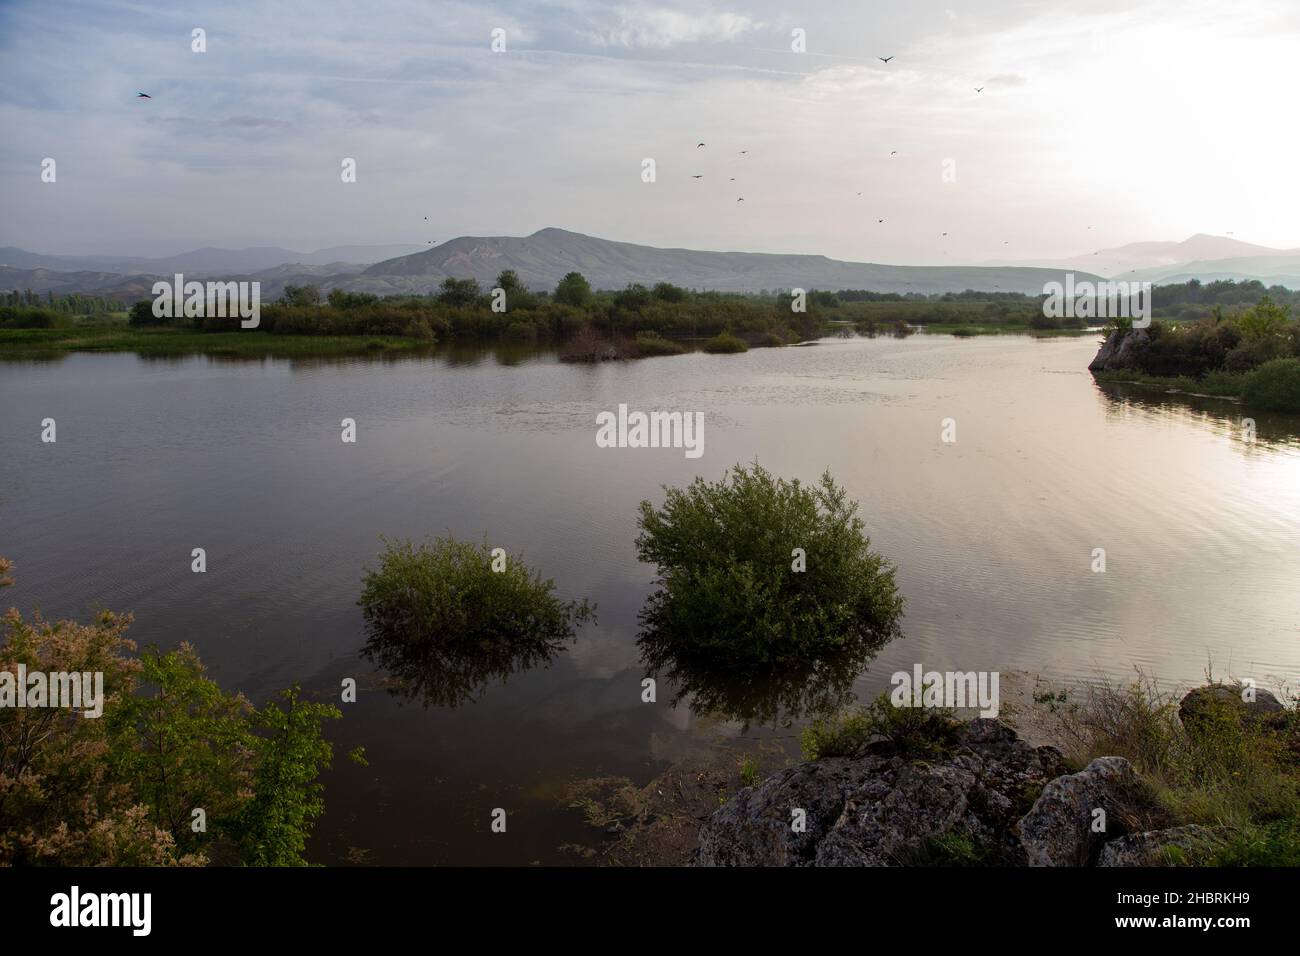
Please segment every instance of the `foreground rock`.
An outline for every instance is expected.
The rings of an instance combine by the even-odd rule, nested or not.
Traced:
[[[1243,700],[1244,688],[1240,685],[1216,683],[1191,690],[1183,697],[1179,705],[1179,716],[1185,727],[1194,728],[1197,723],[1212,719],[1218,715],[1235,715],[1247,726],[1263,725],[1268,726],[1284,722],[1287,714],[1287,709],[1270,691],[1253,688],[1253,700]]]
[[[1149,866],[1168,865],[1176,860],[1178,854],[1183,856],[1208,844],[1223,828],[1210,828],[1193,824],[1161,830],[1136,833],[1110,841],[1101,850],[1097,865],[1104,867]]]
[[[870,746],[857,757],[818,760],[781,771],[756,787],[743,790],[708,818],[701,830],[694,864],[704,866],[836,866],[965,863],[1025,864],[1027,859],[1015,826],[1045,786],[1065,769],[1061,753],[1051,746],[1030,747],[1000,720],[977,719],[961,726],[954,746],[942,757],[914,761],[883,743]],[[792,825],[801,816],[804,828]]]
[[[1088,865],[1094,861],[1104,842],[1115,835],[1116,825],[1124,825],[1137,801],[1139,790],[1136,774],[1127,759],[1113,756],[1094,759],[1083,771],[1057,778],[1049,783],[1019,825],[1021,842],[1030,865],[1054,867]]]

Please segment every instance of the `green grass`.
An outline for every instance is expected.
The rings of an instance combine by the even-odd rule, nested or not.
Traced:
[[[1031,335],[1037,337],[1074,337],[1097,333],[1082,329],[1036,329],[1028,324],[1016,323],[994,324],[956,323],[934,323],[918,327],[919,331],[928,334],[944,334],[961,337],[1008,334],[1021,335]]]
[[[1293,708],[1270,723],[1245,721],[1237,707],[1220,702],[1207,705],[1193,724],[1185,726],[1179,717],[1178,696],[1158,691],[1153,682],[1143,679],[1128,687],[1101,686],[1093,688],[1087,700],[1058,712],[1069,757],[1080,766],[1098,756],[1123,756],[1131,762],[1152,798],[1146,805],[1134,807],[1130,829],[1157,829],[1189,823],[1220,829],[1217,836],[1167,862],[1223,866],[1246,865],[1295,865],[1300,858],[1300,717]]]
[[[1098,382],[1117,384],[1130,384],[1191,394],[1234,399],[1241,399],[1255,376],[1254,372],[1235,373],[1223,372],[1210,373],[1203,378],[1184,376],[1171,377],[1147,375],[1136,371],[1100,371],[1092,373]]]
[[[0,329],[0,356],[46,355],[88,351],[131,351],[143,354],[162,355],[200,354],[256,357],[371,353],[379,351],[410,351],[430,348],[428,343],[415,338],[374,336],[313,336],[276,334],[253,330],[234,332],[207,333],[175,328],[133,328],[120,321],[91,321],[78,321],[66,328],[38,329]]]

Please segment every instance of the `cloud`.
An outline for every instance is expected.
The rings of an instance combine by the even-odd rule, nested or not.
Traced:
[[[729,12],[708,13],[701,14],[659,7],[620,10],[618,24],[609,28],[583,31],[582,35],[599,47],[666,48],[680,44],[701,43],[724,43],[733,41],[746,34],[762,29],[764,24],[749,17]]]

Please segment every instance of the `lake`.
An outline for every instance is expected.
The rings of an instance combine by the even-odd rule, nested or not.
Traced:
[[[637,502],[700,475],[715,480],[733,463],[757,461],[776,475],[812,480],[827,468],[859,503],[874,547],[895,563],[908,604],[902,638],[886,646],[854,686],[864,699],[887,687],[891,672],[910,669],[1027,671],[1065,682],[1134,678],[1138,668],[1169,686],[1199,682],[1208,670],[1294,689],[1300,670],[1300,417],[1256,415],[1252,441],[1236,404],[1096,384],[1086,370],[1096,338],[918,337],[824,340],[814,346],[588,365],[563,364],[546,351],[457,349],[419,357],[288,360],[155,359],[128,354],[74,354],[52,361],[0,361],[0,554],[15,561],[17,580],[2,601],[52,617],[88,618],[99,606],[134,612],[139,644],[193,642],[220,684],[259,700],[291,682],[335,702],[343,678],[358,679],[360,698],[326,729],[337,750],[310,856],[321,863],[567,863],[561,844],[592,839],[577,812],[561,805],[565,784],[580,777],[623,775],[641,784],[690,755],[764,734],[796,749],[791,729],[736,725],[672,704],[670,691],[642,704],[636,614],[653,588],[653,569],[635,560]],[[450,534],[508,549],[553,579],[561,596],[596,602],[599,620],[550,663],[489,684],[463,706],[424,706],[387,694],[386,679],[358,654],[364,639],[357,600],[363,568],[375,566],[382,538]],[[692,459],[679,448],[597,448],[596,415],[619,408],[703,413],[703,455]],[[508,833],[490,833],[492,808],[509,809]],[[57,420],[57,444],[40,442],[41,419]],[[356,444],[340,441],[340,419],[356,419]],[[206,549],[207,573],[191,573],[191,549]],[[343,754],[364,743],[370,766],[352,765]],[[1106,573],[1092,571],[1095,548],[1105,548]],[[942,441],[943,419],[954,420],[956,442]]]

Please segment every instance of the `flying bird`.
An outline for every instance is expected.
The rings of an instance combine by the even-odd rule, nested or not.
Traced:
[[[737,199],[737,202],[743,202],[745,201],[743,197],[741,197]]]
[[[748,153],[748,150],[741,150],[739,154],[744,155]]]
[[[891,157],[892,155],[896,155],[897,151],[898,150],[894,150],[890,152]]]
[[[701,148],[705,147],[705,143],[702,142],[698,144],[696,148]]]
[[[703,178],[701,173],[697,175],[692,175],[692,178],[697,179]]]
[[[732,177],[728,180],[734,182],[736,178]]]
[[[883,63],[887,63],[895,57],[892,55],[888,57],[878,57]]]
[[[978,87],[980,88],[975,88],[975,92],[979,93],[982,92],[982,91],[984,87]]]
[[[879,218],[878,223],[882,224],[886,221],[884,219],[880,219]]]
[[[138,92],[137,95],[138,98],[152,98],[151,95],[144,92]]]

